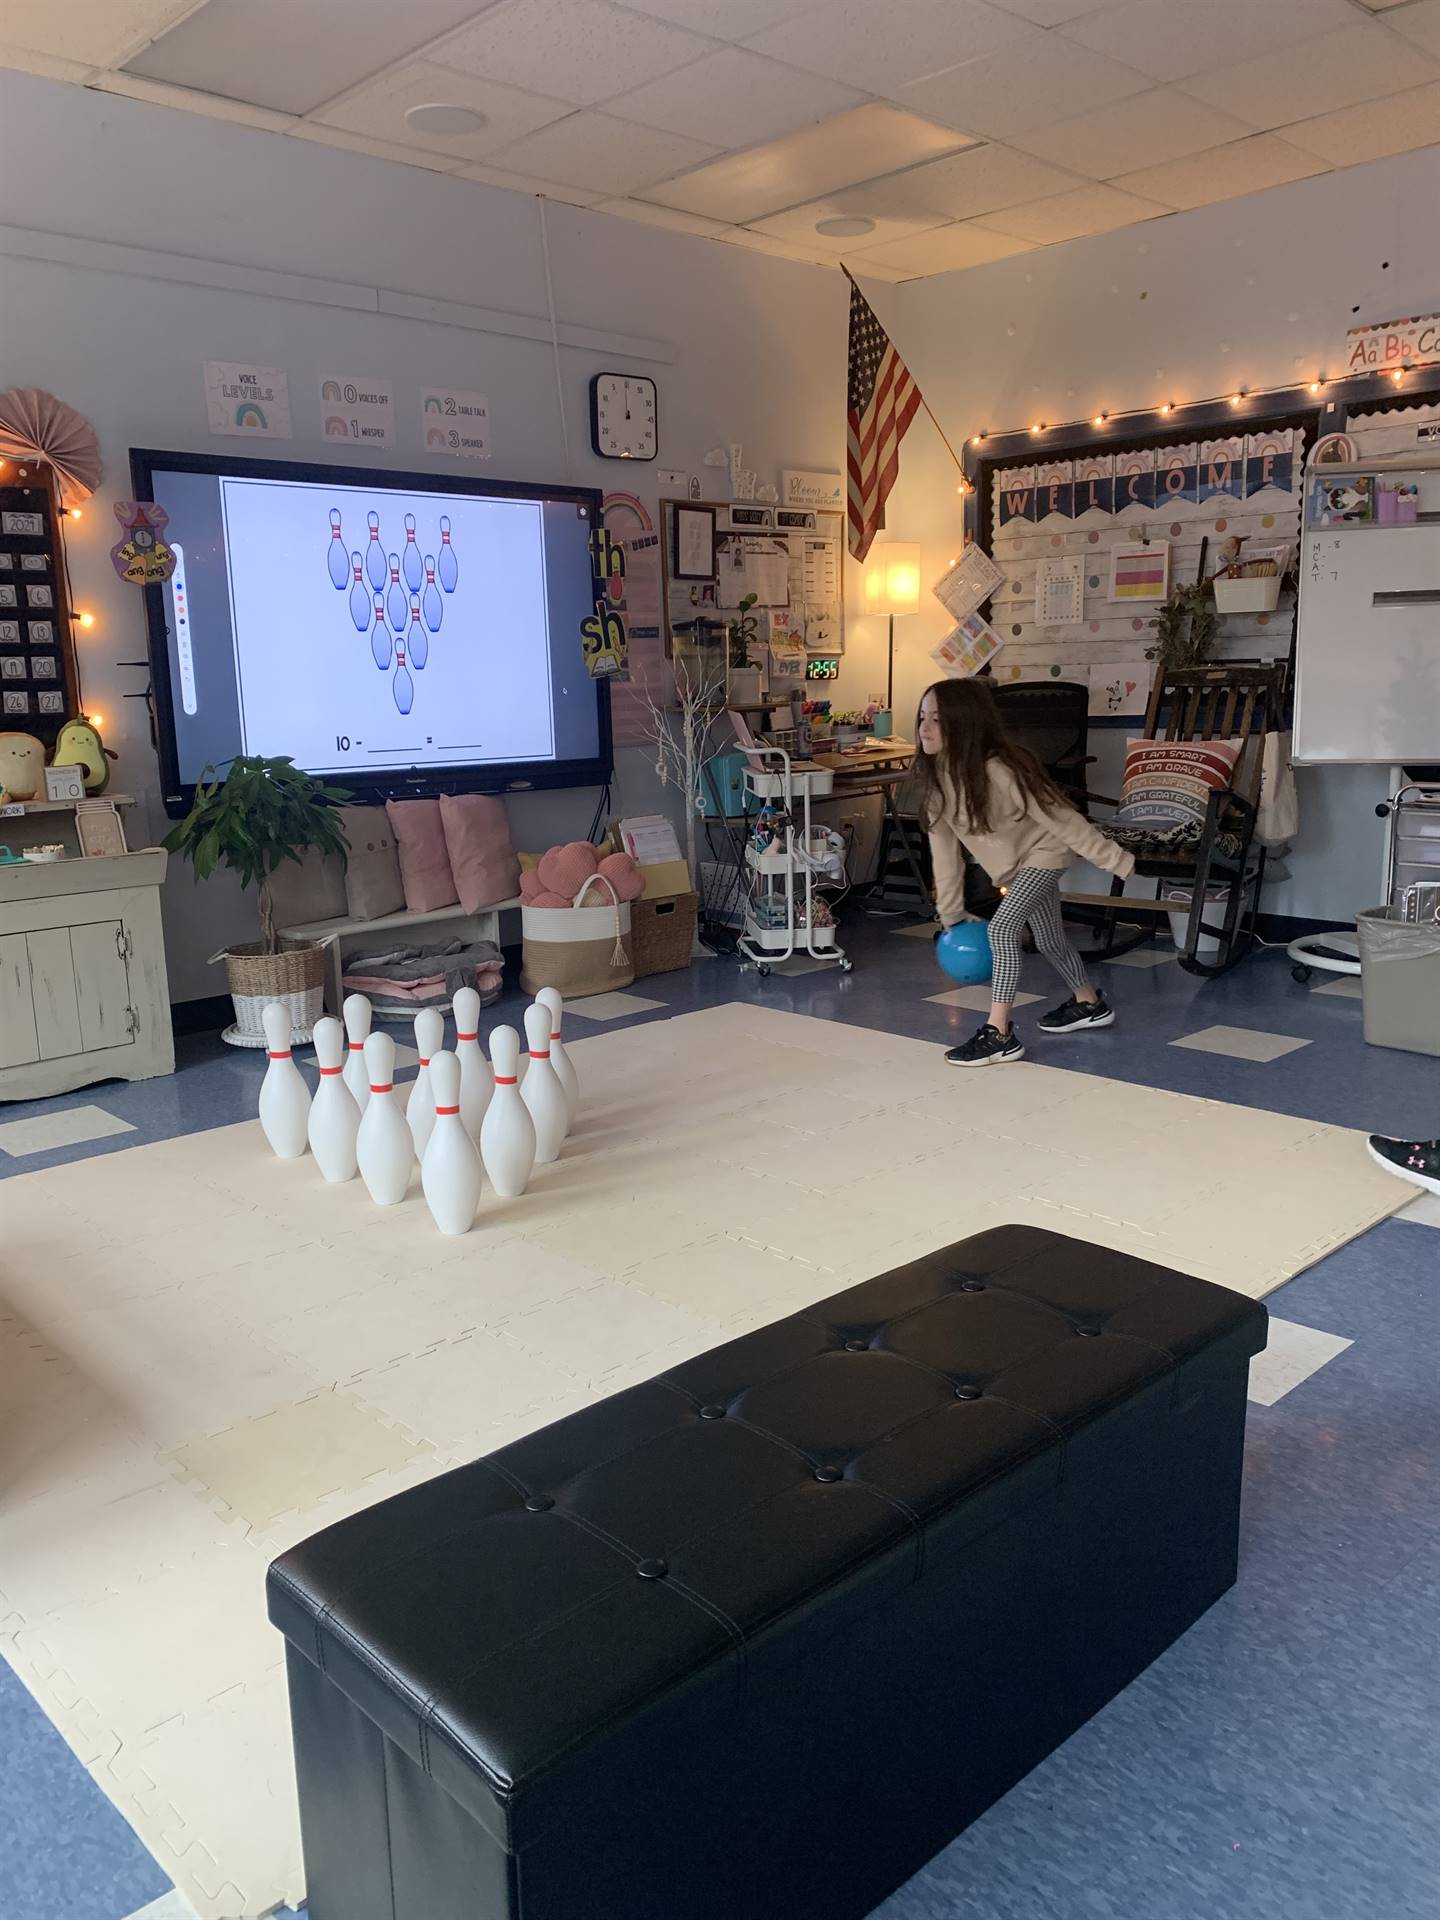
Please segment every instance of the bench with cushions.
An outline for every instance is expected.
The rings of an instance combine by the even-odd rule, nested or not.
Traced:
[[[1013,1227],[981,1234],[787,1317],[328,1529],[276,1561],[268,1577],[271,1619],[285,1633],[311,1920],[859,1920],[1111,1699],[1234,1582],[1248,1361],[1265,1344],[1266,1310],[1224,1289],[1044,1231]]]

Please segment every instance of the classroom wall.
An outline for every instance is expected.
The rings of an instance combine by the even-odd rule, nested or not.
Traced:
[[[708,449],[737,439],[762,480],[778,482],[781,467],[838,470],[843,465],[846,293],[840,275],[548,202],[546,214],[555,306],[560,322],[655,341],[660,359],[618,359],[603,347],[560,353],[569,447],[566,452],[551,343],[477,330],[473,314],[415,318],[334,303],[382,289],[543,319],[547,303],[539,201],[383,161],[14,73],[0,73],[0,290],[0,384],[47,387],[84,413],[99,434],[106,478],[68,542],[76,605],[97,615],[81,646],[83,692],[120,756],[113,783],[142,801],[132,840],[156,839],[166,830],[143,702],[121,697],[143,691],[145,643],[140,595],[114,579],[107,553],[116,536],[110,503],[128,494],[131,445],[343,462],[346,452],[319,438],[318,377],[336,368],[391,377],[396,387],[399,445],[362,463],[455,473],[457,465],[420,452],[415,420],[422,385],[479,388],[490,400],[494,456],[477,474],[634,489],[654,502],[653,477],[590,454],[587,393],[591,373],[616,364],[652,373],[659,386],[660,465],[722,478],[701,464]],[[200,891],[178,863],[165,890],[171,993],[177,1001],[223,991],[222,973],[205,962],[224,942],[254,937],[253,907],[222,877]],[[258,446],[208,433],[201,368],[207,357],[288,369],[295,437]],[[509,802],[517,845],[585,836],[598,794],[521,796]],[[678,811],[641,749],[618,754],[616,811]],[[187,284],[200,262],[248,269],[232,287]],[[95,241],[150,253],[95,255]]]
[[[954,447],[976,430],[1006,431],[1252,388],[1293,384],[1340,370],[1345,329],[1360,322],[1431,312],[1440,304],[1440,149],[1430,149],[967,271],[906,284],[895,290],[894,337]],[[1282,877],[1266,888],[1265,908],[1276,915],[1341,921],[1379,897],[1384,834],[1372,810],[1388,784],[1384,769],[1338,768],[1300,772],[1301,834]],[[907,436],[888,521],[894,537],[922,542],[927,586],[961,547],[962,517],[955,467],[923,414]],[[950,623],[928,594],[922,613],[906,620],[896,696],[902,721],[934,673],[927,653]],[[1106,763],[1119,760],[1118,746],[1102,735]],[[1357,667],[1357,697],[1364,697],[1363,669]]]

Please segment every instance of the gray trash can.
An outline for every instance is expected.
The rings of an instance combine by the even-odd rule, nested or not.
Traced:
[[[1440,1056],[1440,922],[1406,922],[1395,908],[1384,907],[1360,911],[1357,917],[1362,978],[1364,1037],[1371,1044]]]

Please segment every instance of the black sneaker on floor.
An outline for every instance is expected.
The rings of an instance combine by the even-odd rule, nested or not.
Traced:
[[[1412,1184],[1436,1194],[1440,1194],[1440,1140],[1408,1141],[1373,1135],[1368,1138],[1367,1145],[1371,1158],[1387,1171]]]
[[[1116,1016],[1102,995],[1091,1003],[1084,1003],[1072,997],[1060,1006],[1042,1016],[1037,1023],[1039,1032],[1053,1036],[1111,1026]]]
[[[970,1040],[947,1051],[945,1059],[948,1064],[966,1067],[979,1067],[1024,1059],[1025,1049],[1012,1031],[1003,1035],[994,1027],[987,1023],[979,1028]]]

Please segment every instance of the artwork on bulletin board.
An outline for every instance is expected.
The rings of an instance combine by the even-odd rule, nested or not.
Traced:
[[[676,580],[698,580],[713,579],[716,570],[715,549],[715,514],[712,508],[685,505],[677,508],[674,517],[674,546],[671,571]]]
[[[930,657],[950,678],[971,678],[989,662],[1005,643],[979,612],[972,612],[957,624],[931,651]]]
[[[611,682],[612,741],[617,748],[642,746],[649,740],[647,690],[653,690],[657,699],[662,696],[664,671],[661,596],[660,539],[652,510],[633,493],[607,492],[602,503],[602,526],[624,561],[618,573],[612,568],[608,598],[625,620],[628,642],[628,678]]]
[[[1110,551],[1110,582],[1109,597],[1111,601],[1161,603],[1168,597],[1170,548],[1167,541],[1114,545]]]
[[[1036,624],[1045,627],[1078,624],[1083,617],[1084,563],[1081,555],[1041,558],[1037,567],[1036,600]]]

